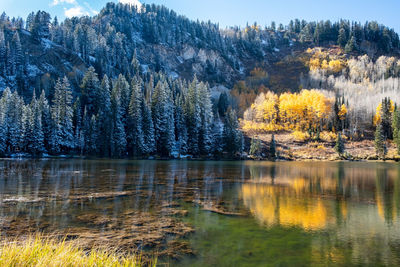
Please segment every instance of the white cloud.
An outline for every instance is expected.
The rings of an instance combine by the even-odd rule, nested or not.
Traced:
[[[53,6],[59,5],[60,4],[77,4],[76,0],[52,0],[54,1],[50,4]]]
[[[80,6],[76,6],[68,9],[64,8],[64,12],[65,16],[69,18],[74,17],[87,16],[91,15],[85,9]]]
[[[139,9],[141,9],[142,5],[142,3],[138,0],[119,0],[120,3],[125,4],[129,4],[135,6]]]

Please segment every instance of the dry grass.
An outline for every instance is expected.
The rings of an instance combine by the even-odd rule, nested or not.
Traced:
[[[325,138],[318,142],[316,141],[301,141],[291,133],[276,133],[275,138],[278,152],[281,157],[285,159],[296,160],[319,160],[326,161],[341,160],[334,149],[335,141],[332,134],[332,138]],[[352,159],[357,160],[377,160],[374,143],[374,140],[367,140],[355,141],[345,140],[345,150]],[[400,157],[397,153],[396,146],[392,141],[388,141],[387,146],[388,152],[386,158],[388,160],[395,160],[399,161]],[[267,143],[271,141],[271,134],[260,134],[256,137]],[[329,139],[329,141],[324,139]]]
[[[55,266],[110,266],[117,267],[121,266],[138,267],[145,265],[141,262],[141,257],[133,255],[129,256],[124,256],[119,254],[114,251],[109,251],[98,249],[94,249],[87,251],[80,247],[78,241],[58,241],[54,239],[46,238],[36,235],[23,240],[17,240],[10,242],[3,242],[0,248],[0,266],[33,266],[42,267]],[[151,263],[150,266],[155,266],[157,263]]]

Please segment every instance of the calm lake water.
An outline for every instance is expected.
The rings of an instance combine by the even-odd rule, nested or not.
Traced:
[[[126,251],[138,249],[148,254],[159,253],[159,262],[175,266],[249,266],[368,265],[372,266],[389,265],[400,266],[400,165],[396,163],[328,163],[284,162],[280,163],[254,162],[82,160],[69,160],[0,160],[0,228],[2,238],[24,235],[34,232],[55,233],[85,240],[88,245],[99,244],[110,245]]]

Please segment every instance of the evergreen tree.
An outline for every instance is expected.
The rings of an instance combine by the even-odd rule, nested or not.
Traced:
[[[3,92],[2,96],[0,100],[0,121],[1,125],[0,134],[0,151],[3,156],[7,151],[8,145],[7,141],[8,137],[9,125],[8,110],[10,101],[11,93],[10,89],[7,87]]]
[[[382,101],[380,115],[381,118],[380,121],[385,139],[390,139],[393,137],[392,128],[392,119],[391,106],[391,102],[389,98],[384,98]]]
[[[226,92],[222,92],[220,96],[217,105],[219,114],[221,117],[225,116],[225,114],[229,106],[229,102],[227,93]]]
[[[151,108],[148,105],[148,104],[143,101],[142,104],[142,108],[143,128],[144,143],[143,154],[145,155],[149,155],[155,152],[156,148],[154,132],[154,124],[153,124]]]
[[[96,119],[97,124],[95,128],[96,128],[97,132],[96,134],[97,138],[96,143],[96,147],[101,156],[110,156],[110,146],[109,146],[111,138],[111,126],[110,128],[111,120],[110,122],[111,114],[111,105],[110,84],[107,75],[105,75],[102,80],[99,91],[97,102],[99,106],[98,113]]]
[[[339,31],[337,43],[343,48],[345,48],[345,47],[347,43],[347,38],[345,29],[342,26]]]
[[[378,124],[376,128],[375,135],[375,144],[376,154],[377,154],[379,158],[384,159],[387,153],[386,141],[383,130],[381,124]]]
[[[84,123],[83,127],[84,141],[85,139],[84,146],[84,150],[87,155],[96,155],[97,153],[97,146],[96,142],[98,139],[96,126],[97,126],[96,118],[95,114],[90,117],[88,116],[87,109],[84,115]]]
[[[35,94],[34,93],[30,106],[30,110],[29,127],[32,134],[32,138],[28,147],[30,153],[34,154],[35,155],[39,155],[44,152],[45,152],[44,137],[42,121],[42,112],[40,103],[36,98]]]
[[[62,82],[59,78],[55,87],[55,94],[53,100],[53,104],[51,108],[51,114],[53,123],[52,127],[51,148],[54,153],[66,152],[70,152],[74,147],[74,139],[72,119],[73,119],[72,98],[72,94],[69,82],[67,78],[65,77]]]
[[[198,89],[198,82],[196,76],[193,81],[189,84],[185,108],[185,115],[187,119],[188,138],[188,142],[190,145],[189,149],[189,153],[194,155],[198,155],[200,151],[199,137],[201,125],[201,120],[200,99]]]
[[[272,134],[270,143],[269,148],[269,157],[271,160],[275,160],[277,156],[277,154],[276,143],[274,134]]]
[[[15,54],[15,61],[14,59],[15,67],[15,72],[17,75],[18,76],[22,76],[24,68],[24,55],[22,49],[22,47],[19,34],[18,35],[18,31],[16,31],[13,37],[14,50]]]
[[[0,75],[6,75],[7,57],[6,41],[5,40],[4,32],[1,28],[0,30]]]
[[[345,51],[346,53],[350,53],[357,50],[357,46],[356,39],[354,36],[351,36],[351,37],[347,43],[345,47]]]
[[[224,150],[226,153],[227,151],[230,156],[234,156],[237,153],[241,153],[243,149],[243,137],[241,132],[239,129],[238,119],[237,118],[236,113],[233,109],[229,108],[227,112],[225,120],[223,135]]]
[[[175,108],[175,126],[176,146],[178,151],[180,155],[185,155],[188,151],[188,134],[186,124],[186,119],[184,113],[184,106],[183,108],[184,103],[184,99],[182,95],[180,95],[176,101]]]
[[[218,114],[218,112],[214,121],[213,128],[214,147],[213,145],[214,152],[214,156],[219,157],[222,155],[223,150],[224,146],[223,137],[224,125],[219,116]]]
[[[156,145],[157,153],[163,156],[170,156],[173,151],[174,144],[175,140],[174,124],[174,111],[173,104],[170,91],[168,89],[168,84],[165,82],[159,81],[153,93],[152,104],[152,111],[155,134]]]
[[[42,90],[41,94],[38,101],[38,111],[40,112],[42,127],[44,143],[44,150],[48,151],[51,150],[50,145],[50,143],[52,131],[51,126],[52,128],[51,114],[50,109],[44,90]]]
[[[126,156],[126,147],[127,145],[125,128],[123,122],[123,109],[121,106],[121,100],[120,91],[118,87],[114,86],[111,95],[111,155],[114,157],[122,157]]]
[[[86,107],[88,115],[91,118],[92,115],[96,115],[100,106],[98,105],[100,104],[98,100],[100,92],[100,82],[98,78],[98,76],[93,67],[90,67],[85,74],[80,87],[81,87],[81,104],[82,108]]]
[[[138,156],[142,155],[145,148],[143,130],[143,119],[142,115],[144,102],[143,104],[144,99],[141,82],[136,79],[132,79],[132,91],[130,103],[129,108],[128,145],[129,153],[134,156]]]
[[[121,113],[121,118],[124,125],[127,125],[127,119],[129,115],[129,106],[130,102],[131,88],[125,77],[121,74],[120,74],[117,79],[114,83],[113,90],[117,90],[120,99]]]
[[[336,152],[337,152],[340,157],[342,157],[344,153],[345,150],[344,141],[340,132],[337,135],[336,143],[334,148]]]
[[[199,134],[199,143],[200,147],[199,147],[201,155],[209,155],[212,151],[213,140],[212,131],[213,116],[211,98],[209,89],[207,85],[200,83],[198,91],[199,91],[200,109],[200,114],[201,122]]]
[[[8,152],[12,152],[11,153],[19,151],[22,149],[23,141],[23,118],[24,102],[19,96],[17,92],[11,93],[10,99],[7,105],[6,116],[6,120],[7,120],[6,124],[8,128],[7,135],[6,139],[7,141]]]
[[[62,140],[61,144],[66,152],[74,148],[73,131],[73,124],[72,122],[73,118],[72,97],[72,93],[69,81],[66,76],[63,80],[62,95],[62,99],[61,120],[62,134],[61,136]]]
[[[261,140],[257,138],[252,138],[251,141],[249,153],[250,156],[257,157],[257,158],[261,156]]]
[[[393,114],[392,124],[393,134],[393,140],[397,147],[397,151],[400,156],[400,109],[398,108],[397,107]]]

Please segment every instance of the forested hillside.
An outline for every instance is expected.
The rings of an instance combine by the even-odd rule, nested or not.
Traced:
[[[61,22],[44,11],[29,14],[26,19],[10,18],[4,13],[0,16],[0,89],[3,93],[0,102],[0,151],[4,156],[25,151],[34,155],[51,154],[75,154],[113,157],[176,156],[189,154],[195,156],[219,157],[223,155],[233,156],[243,151],[243,141],[236,115],[245,115],[245,128],[273,131],[300,129],[306,128],[314,133],[328,129],[338,129],[328,113],[306,121],[307,126],[302,122],[281,116],[278,109],[269,115],[256,112],[258,103],[271,102],[272,107],[279,106],[278,95],[289,102],[301,99],[306,104],[305,98],[315,96],[324,101],[324,97],[337,98],[336,103],[355,105],[366,88],[373,87],[368,102],[348,110],[345,126],[360,135],[371,128],[367,123],[382,98],[391,95],[397,102],[399,67],[399,35],[392,30],[375,22],[360,23],[343,20],[333,23],[329,21],[311,22],[296,19],[285,26],[273,23],[265,27],[255,24],[243,28],[235,27],[220,29],[218,24],[190,20],[162,6],[146,5],[139,9],[134,6],[109,3],[94,17],[75,17]],[[297,92],[304,88],[325,90],[323,95],[304,92],[293,97],[284,93],[288,91]]]
[[[287,26],[271,24],[265,28],[256,24],[241,29],[237,27],[220,30],[218,25],[210,22],[194,22],[162,6],[148,5],[138,10],[133,6],[110,3],[96,16],[67,19],[61,23],[46,12],[31,13],[25,20],[18,18],[10,18],[4,13],[0,17],[0,89],[7,87],[18,90],[30,99],[34,87],[38,93],[43,89],[50,92],[59,77],[67,76],[71,82],[73,89],[77,89],[87,68],[92,65],[100,76],[105,74],[112,78],[122,74],[129,78],[133,77],[136,70],[145,73],[150,71],[161,72],[174,78],[179,77],[191,80],[195,73],[200,80],[208,82],[212,85],[220,84],[230,87],[240,79],[245,78],[255,67],[274,68],[273,63],[296,51],[304,51],[306,47],[335,45],[339,45],[349,53],[369,54],[372,58],[384,54],[398,54],[399,44],[399,36],[393,30],[374,22],[363,24],[343,20],[333,23],[329,21],[311,22],[297,20],[291,21]]]

